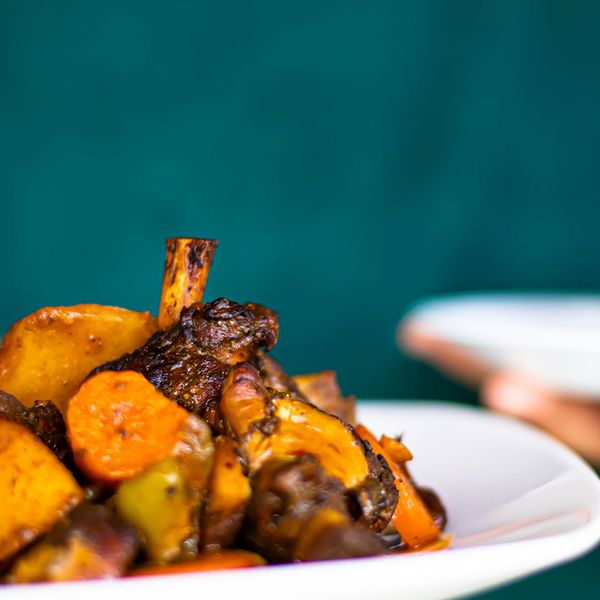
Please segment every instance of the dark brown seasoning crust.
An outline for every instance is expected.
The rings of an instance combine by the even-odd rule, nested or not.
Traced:
[[[272,356],[258,349],[250,361],[258,370],[265,386],[279,392],[286,393],[295,398],[307,401],[309,400],[300,391],[293,378],[288,375],[278,361]]]
[[[203,418],[217,431],[222,431],[222,420],[218,409],[221,387],[232,365],[248,360],[260,347],[270,350],[278,339],[278,320],[275,312],[263,306],[255,304],[240,304],[221,298],[206,304],[195,304],[182,310],[180,321],[171,329],[157,333],[141,348],[117,360],[103,365],[94,371],[111,370],[132,370],[140,372],[163,393],[189,411]]]
[[[71,452],[66,433],[66,427],[63,416],[55,404],[50,401],[35,401],[33,406],[27,408],[13,396],[0,390],[0,415],[10,419],[29,428],[43,443],[51,449],[62,462],[67,462],[72,468]]]
[[[394,483],[394,477],[389,466],[384,458],[379,455],[375,455],[369,443],[358,436],[352,427],[353,434],[363,445],[369,468],[369,475],[363,483],[349,491],[349,500],[351,511],[356,519],[362,524],[379,533],[383,531],[388,524],[396,508],[398,500],[398,491]]]

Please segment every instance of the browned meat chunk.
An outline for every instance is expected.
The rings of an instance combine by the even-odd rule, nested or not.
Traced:
[[[444,530],[447,524],[447,515],[446,510],[440,498],[436,492],[430,488],[424,487],[417,487],[418,493],[427,507],[433,518],[435,525],[442,531]]]
[[[255,353],[251,362],[255,365],[259,372],[265,386],[279,392],[287,393],[293,397],[307,401],[307,399],[300,391],[293,378],[288,375],[278,361],[270,355],[260,350]]]
[[[27,408],[13,396],[0,390],[0,413],[14,421],[26,426],[34,433],[54,452],[61,461],[70,461],[71,454],[66,435],[66,427],[62,414],[54,403],[50,401],[41,402],[36,400],[32,406]]]
[[[281,562],[296,560],[316,560],[320,558],[339,558],[383,553],[386,549],[377,535],[352,521],[346,505],[345,488],[341,481],[327,474],[315,456],[306,455],[296,458],[270,459],[253,477],[253,494],[248,507],[245,539],[248,544],[272,561]]]
[[[17,559],[9,572],[8,580],[13,583],[64,581],[97,578],[117,577],[123,575],[135,557],[140,544],[134,529],[120,520],[105,506],[87,504],[76,509],[57,524],[54,528],[43,540]]]
[[[218,402],[222,385],[232,365],[248,360],[261,346],[269,351],[275,344],[278,336],[278,322],[276,313],[265,307],[255,304],[240,304],[221,298],[206,304],[195,304],[182,310],[180,321],[170,330],[156,333],[144,346],[118,360],[103,365],[96,370],[133,370],[141,373],[167,396],[188,410],[202,417],[217,430],[221,431],[221,420],[218,410]]]

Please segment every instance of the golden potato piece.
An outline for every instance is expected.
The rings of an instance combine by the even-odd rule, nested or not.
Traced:
[[[157,329],[156,320],[147,312],[142,313],[114,307],[90,304],[67,307],[49,307],[41,309],[13,324],[0,346],[0,389],[14,395],[26,406],[31,406],[35,400],[51,400],[64,412],[68,401],[92,369],[108,361],[116,359],[144,344]]]
[[[241,526],[245,513],[245,509],[252,492],[249,478],[245,475],[237,453],[237,445],[233,439],[224,436],[220,436],[214,439],[215,447],[215,461],[208,488],[209,496],[204,510],[202,535],[204,548],[212,551],[232,545]]]
[[[26,427],[11,420],[0,418],[0,502],[2,506],[2,518],[0,518],[0,561],[8,558],[41,534],[46,532],[66,513],[81,501],[83,493],[70,472],[46,446]]]

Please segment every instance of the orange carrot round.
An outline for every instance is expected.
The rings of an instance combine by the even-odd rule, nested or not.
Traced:
[[[236,569],[262,566],[266,564],[265,560],[259,555],[254,553],[240,550],[235,550],[203,555],[196,559],[190,561],[178,563],[150,566],[138,568],[129,575],[133,577],[153,575],[177,574],[230,569]]]
[[[93,481],[114,484],[137,475],[156,462],[167,457],[181,455],[186,458],[194,454],[194,445],[206,437],[206,425],[172,401],[167,398],[139,373],[131,371],[103,371],[89,378],[70,401],[67,413],[67,425],[70,440],[77,466]],[[212,454],[212,444],[209,439]]]
[[[374,452],[382,456],[388,464],[394,477],[395,486],[398,491],[398,502],[391,521],[406,544],[412,548],[419,547],[430,543],[439,538],[440,531],[424,503],[407,476],[401,469],[382,445],[364,425],[357,425],[355,431],[361,438],[369,442]]]

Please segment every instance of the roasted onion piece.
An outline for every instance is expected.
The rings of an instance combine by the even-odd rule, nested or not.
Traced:
[[[351,428],[339,419],[320,410],[314,406],[285,394],[272,393],[265,387],[257,369],[249,364],[235,366],[223,386],[220,408],[227,425],[240,442],[241,452],[251,473],[255,472],[271,457],[293,457],[309,454],[318,458],[324,470],[330,475],[337,478],[354,496],[359,513],[355,517],[377,531],[381,531],[390,519],[396,505],[397,495],[387,463],[374,455],[368,444],[364,444]]]

